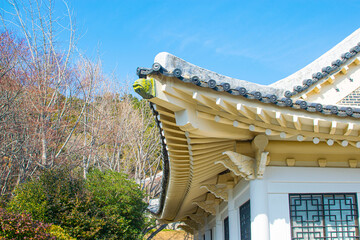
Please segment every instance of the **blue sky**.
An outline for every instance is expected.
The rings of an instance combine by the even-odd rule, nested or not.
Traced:
[[[359,15],[360,1],[355,0],[339,1],[332,0],[244,1],[240,0],[236,1],[169,0],[163,1],[151,0],[134,1],[114,0],[69,0],[69,4],[73,11],[73,15],[76,20],[77,34],[81,36],[78,42],[78,48],[88,56],[93,57],[99,54],[102,60],[105,72],[109,74],[114,70],[117,74],[119,79],[136,80],[135,70],[138,66],[151,67],[156,54],[163,51],[169,52],[199,66],[233,77],[263,84],[268,84],[285,77],[306,65],[317,58],[346,37],[360,27]],[[61,7],[61,1],[56,0],[56,4]],[[62,8],[58,7],[57,13],[61,14]]]

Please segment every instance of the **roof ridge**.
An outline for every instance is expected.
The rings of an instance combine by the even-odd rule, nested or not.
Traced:
[[[271,86],[265,85],[260,84],[244,80],[238,79],[223,75],[213,71],[203,68],[191,63],[184,60],[178,57],[166,52],[162,52],[157,54],[154,61],[155,63],[159,63],[165,71],[165,73],[174,71],[174,69],[181,69],[183,77],[198,76],[201,81],[206,82],[213,79],[216,79],[216,82],[220,83],[225,82],[235,86],[242,86],[246,87],[249,91],[253,91],[261,89],[261,92],[268,94],[275,94],[280,95],[285,91],[282,89],[278,89]]]
[[[279,95],[275,93],[266,93],[256,90],[249,90],[242,86],[233,86],[227,82],[218,82],[214,79],[200,79],[197,75],[189,76],[185,76],[180,68],[176,68],[170,72],[159,63],[155,62],[151,68],[137,68],[137,75],[141,78],[146,78],[147,75],[154,74],[160,74],[169,77],[174,77],[186,83],[191,83],[197,86],[209,88],[221,92],[226,92],[233,95],[244,97],[250,99],[257,100],[264,103],[274,104],[281,107],[287,107],[301,110],[305,110],[309,112],[316,112],[328,115],[333,114],[342,117],[346,117],[348,116],[356,118],[360,118],[360,108],[350,107],[351,106],[329,105],[324,106],[320,103],[309,102],[299,99],[294,102],[291,98],[287,97],[279,98]],[[217,74],[218,76],[222,75]]]

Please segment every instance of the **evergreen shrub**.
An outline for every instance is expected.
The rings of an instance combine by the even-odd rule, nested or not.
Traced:
[[[143,202],[144,194],[138,187],[136,183],[128,178],[125,174],[111,171],[101,171],[96,169],[90,170],[87,176],[87,180],[84,180],[76,171],[72,171],[66,168],[61,168],[44,171],[38,180],[32,180],[22,185],[15,191],[15,195],[8,205],[8,209],[18,213],[29,212],[34,216],[34,219],[57,225],[63,229],[64,233],[74,238],[83,239],[141,239],[141,232],[146,224],[146,219],[144,211],[147,204]]]

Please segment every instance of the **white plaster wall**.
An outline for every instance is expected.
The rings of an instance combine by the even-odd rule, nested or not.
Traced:
[[[357,193],[358,203],[360,203],[360,169],[345,168],[291,167],[267,167],[264,177],[264,181],[266,181],[268,198],[268,214],[270,233],[270,240],[291,240],[289,205],[289,193]],[[235,205],[239,214],[239,207],[250,199],[250,183],[244,180],[237,184],[233,190]],[[205,233],[208,238],[206,240],[210,239],[209,233],[209,229],[213,228],[213,239],[215,239],[215,218],[211,216],[207,218],[208,226]],[[228,215],[227,202],[223,202],[220,206],[220,213],[222,222]],[[261,239],[251,239],[254,240],[263,240]]]
[[[290,239],[291,234],[290,230],[289,219],[288,194],[269,194],[268,198],[269,206],[269,217],[270,239],[273,240],[271,239],[281,240]]]
[[[211,238],[211,230],[209,229],[205,231],[205,240],[210,240]]]
[[[336,168],[299,168],[277,167],[268,167],[266,170],[266,178],[268,189],[269,215],[270,233],[270,240],[291,240],[289,205],[288,193],[335,193],[339,192],[344,193],[357,193],[359,203],[360,183],[360,169]]]

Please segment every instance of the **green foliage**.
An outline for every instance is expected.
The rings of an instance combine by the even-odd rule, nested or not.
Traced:
[[[18,189],[15,190],[15,195],[11,201],[10,201],[8,209],[13,211],[20,212],[26,211],[32,215],[34,219],[51,223],[59,224],[62,223],[63,214],[68,214],[76,205],[78,198],[84,195],[83,189],[84,183],[82,179],[77,175],[73,173],[67,168],[57,169],[47,170],[42,173],[39,180],[33,180],[21,185]]]
[[[67,239],[65,235],[80,239],[140,239],[141,231],[145,226],[145,220],[144,211],[146,204],[142,201],[144,194],[133,181],[127,179],[126,175],[119,173],[110,171],[102,172],[98,170],[90,170],[86,181],[81,178],[80,175],[65,168],[61,168],[44,171],[38,180],[33,180],[26,183],[16,190],[14,197],[9,204],[9,209],[13,211],[22,212],[26,211],[32,213],[35,219],[54,224],[61,228],[55,228],[57,238],[61,235]]]
[[[56,237],[57,240],[75,240],[77,239],[72,237],[64,231],[64,229],[59,226],[55,225],[51,225],[48,231],[52,236]]]
[[[12,213],[5,210],[6,209],[0,208],[0,239],[15,239],[13,240],[30,239],[38,240],[45,239],[57,239],[51,235],[47,232],[51,225],[45,224],[42,222],[33,220],[30,215],[25,213],[17,214]]]
[[[8,209],[12,211],[19,212],[26,212],[30,214],[34,219],[39,220],[45,220],[47,201],[45,192],[41,183],[37,181],[31,181],[26,184],[22,185],[16,189],[15,189],[14,193],[15,195],[8,205]]]
[[[117,235],[120,233],[123,239],[136,239],[141,233],[141,229],[144,228],[145,220],[144,211],[146,207],[146,203],[143,202],[144,195],[135,182],[128,179],[126,175],[118,172],[109,171],[102,172],[98,170],[93,170],[88,174],[87,189],[93,194],[93,200],[99,213],[100,211],[107,223],[101,232],[103,237],[105,234],[110,239],[117,239]]]

